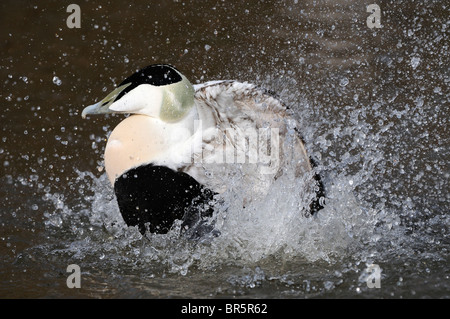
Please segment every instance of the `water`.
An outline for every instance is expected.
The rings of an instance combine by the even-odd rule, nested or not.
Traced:
[[[22,4],[6,0],[1,3],[0,32],[2,47],[0,74],[1,91],[0,188],[0,255],[0,297],[81,297],[104,298],[116,297],[265,298],[449,298],[448,237],[449,144],[448,121],[449,108],[448,5],[442,1],[380,1],[382,29],[368,29],[364,1],[288,1],[252,4],[206,1],[200,6],[192,2],[140,1],[130,8],[106,0],[100,4],[81,3],[81,29],[69,29],[64,21],[70,13],[57,1]],[[326,188],[325,209],[312,218],[299,214],[309,195],[297,196],[295,191],[303,188],[303,180],[290,178],[288,164],[285,176],[272,186],[269,196],[242,211],[242,193],[249,189],[236,178],[217,210],[218,238],[194,242],[181,238],[176,231],[143,240],[136,229],[125,227],[103,169],[102,155],[108,134],[123,117],[113,116],[81,120],[81,109],[100,98],[134,70],[157,61],[176,65],[194,83],[219,79],[249,80],[274,90],[294,110],[309,151],[317,163]],[[69,264],[80,265],[83,288],[70,290],[66,284]],[[367,287],[369,265],[381,267],[380,289]]]

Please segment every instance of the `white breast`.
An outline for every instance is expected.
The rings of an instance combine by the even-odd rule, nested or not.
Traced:
[[[123,120],[112,132],[108,140],[105,150],[105,168],[110,181],[114,184],[115,179],[130,169],[145,164],[152,163],[156,165],[163,165],[176,170],[180,163],[191,161],[189,140],[192,134],[191,128],[185,124],[175,123],[166,123],[158,119],[143,115],[133,115]]]

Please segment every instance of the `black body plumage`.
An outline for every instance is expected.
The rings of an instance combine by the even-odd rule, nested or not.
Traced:
[[[165,166],[156,166],[149,164],[131,169],[118,178],[114,184],[114,188],[120,210],[125,221],[128,226],[138,226],[139,231],[144,235],[148,229],[151,233],[167,233],[171,228],[176,220],[182,220],[182,228],[190,228],[203,219],[212,215],[213,210],[211,205],[214,200],[215,193],[201,185],[188,174],[175,171]]]

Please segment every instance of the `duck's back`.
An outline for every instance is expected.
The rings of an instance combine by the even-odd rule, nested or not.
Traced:
[[[252,84],[233,81],[217,81],[194,86],[196,90],[195,99],[197,109],[199,116],[199,123],[203,132],[201,155],[197,155],[196,163],[182,169],[190,174],[212,189],[220,193],[227,189],[227,173],[233,174],[238,166],[247,183],[254,186],[255,195],[265,194],[273,181],[281,174],[285,165],[296,163],[296,176],[309,172],[312,168],[306,151],[297,130],[297,124],[287,107],[272,93]]]

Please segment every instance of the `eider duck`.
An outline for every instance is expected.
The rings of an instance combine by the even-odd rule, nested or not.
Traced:
[[[246,202],[250,202],[267,193],[271,183],[283,173],[283,165],[296,162],[296,175],[311,173],[310,184],[316,195],[309,206],[309,214],[322,208],[319,198],[323,196],[323,187],[318,175],[312,172],[313,168],[297,129],[296,123],[289,113],[289,109],[271,92],[249,83],[226,80],[194,85],[172,65],[156,64],[146,67],[129,76],[101,101],[82,110],[82,117],[92,114],[123,113],[132,114],[118,124],[111,133],[106,144],[104,156],[105,170],[114,189],[120,211],[128,226],[137,226],[141,233],[167,233],[178,219],[182,222],[182,230],[191,228],[213,213],[215,196],[226,191],[228,174],[231,168],[239,167],[245,180],[251,187],[251,193],[246,195]]]

